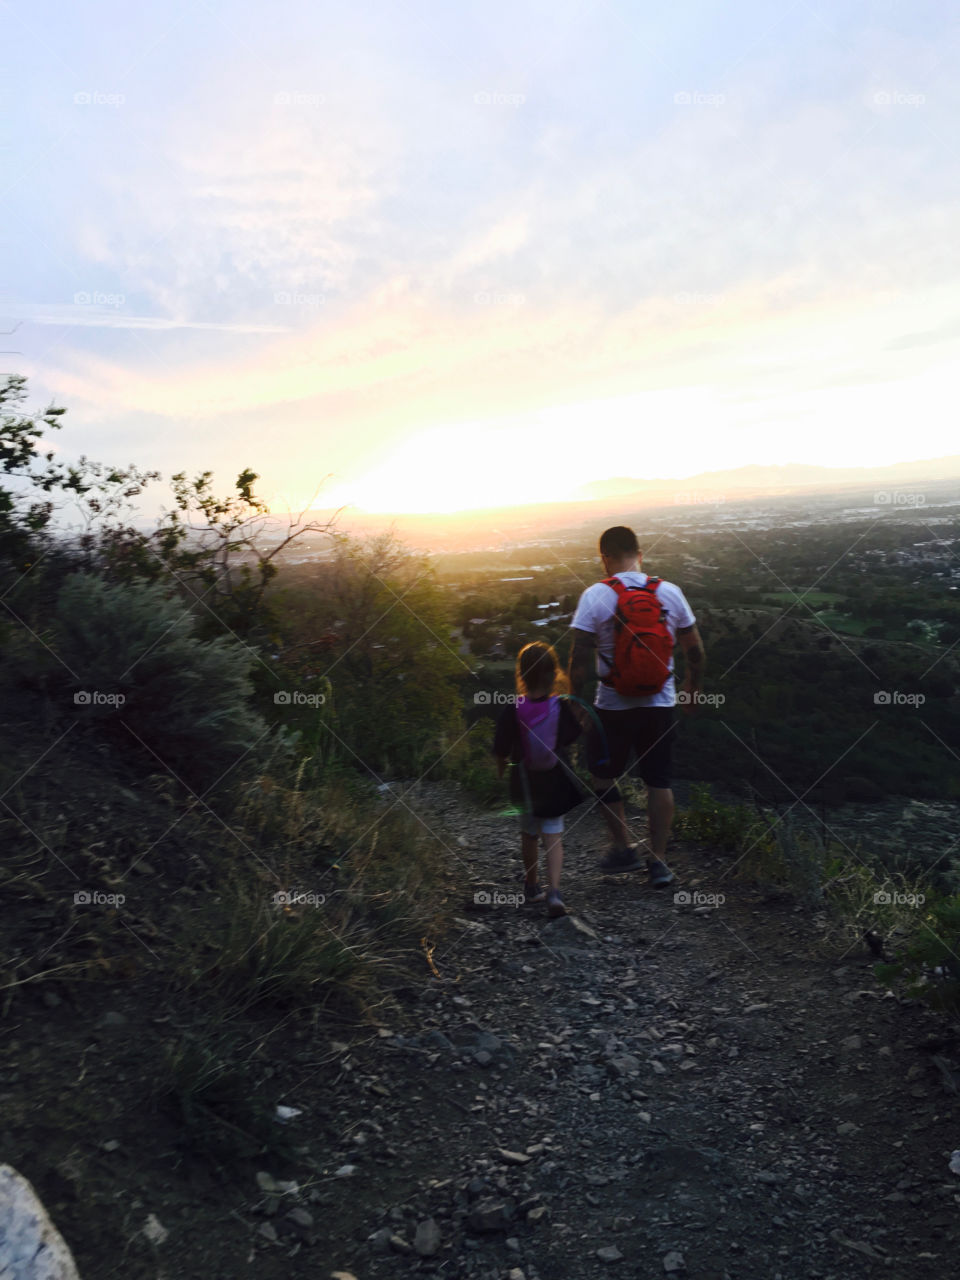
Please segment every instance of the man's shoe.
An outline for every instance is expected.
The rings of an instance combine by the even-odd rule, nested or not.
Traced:
[[[650,886],[656,888],[664,887],[672,883],[675,879],[674,875],[663,860],[647,859],[648,881]]]
[[[537,904],[544,902],[547,896],[541,885],[537,883],[531,884],[525,881],[523,882],[524,905]]]
[[[599,862],[600,869],[606,873],[612,874],[642,869],[643,863],[637,854],[636,846],[628,846],[624,848],[613,848],[608,855]]]
[[[559,891],[555,889],[549,889],[546,894],[547,912],[548,918],[555,919],[566,915],[566,910],[561,898]]]

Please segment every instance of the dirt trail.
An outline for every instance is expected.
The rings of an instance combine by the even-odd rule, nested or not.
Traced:
[[[575,822],[568,839],[564,892],[574,919],[548,924],[539,909],[500,905],[470,910],[476,890],[515,894],[519,867],[513,821],[476,812],[456,792],[439,786],[419,795],[414,808],[445,838],[462,867],[464,910],[432,956],[438,974],[415,1004],[408,1023],[349,1057],[353,1087],[342,1114],[342,1143],[330,1161],[333,1178],[322,1195],[329,1232],[325,1262],[360,1279],[417,1272],[523,1280],[624,1275],[783,1280],[871,1275],[937,1280],[955,1273],[960,1223],[960,1181],[947,1166],[960,1135],[954,1070],[960,1061],[950,1022],[884,993],[873,978],[870,952],[856,950],[839,961],[820,945],[815,919],[781,895],[745,885],[726,875],[729,858],[678,844],[668,855],[683,891],[726,896],[714,910],[673,902],[673,890],[650,891],[640,875],[603,878],[594,865],[606,842],[598,820]]]

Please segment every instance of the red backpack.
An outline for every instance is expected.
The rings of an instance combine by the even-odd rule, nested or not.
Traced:
[[[614,651],[611,671],[601,681],[624,696],[651,696],[661,691],[669,676],[674,640],[666,624],[666,613],[657,595],[660,578],[648,577],[646,583],[639,587],[627,586],[615,576],[602,581],[617,593],[614,633]]]

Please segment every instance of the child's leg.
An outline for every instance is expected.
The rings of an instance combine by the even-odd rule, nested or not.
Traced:
[[[546,854],[547,878],[549,888],[558,890],[561,876],[563,859],[562,831],[543,834]]]
[[[526,884],[531,885],[537,882],[538,876],[539,844],[539,835],[522,831],[522,854]]]

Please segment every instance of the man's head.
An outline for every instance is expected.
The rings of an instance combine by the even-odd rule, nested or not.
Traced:
[[[634,531],[627,526],[615,526],[606,530],[601,536],[599,543],[599,550],[606,572],[610,574],[637,568],[642,558],[642,554]]]

